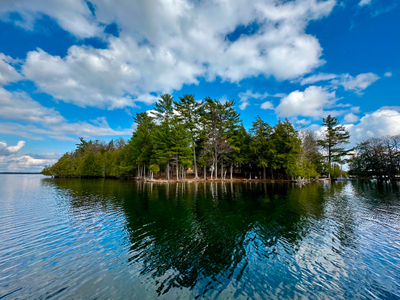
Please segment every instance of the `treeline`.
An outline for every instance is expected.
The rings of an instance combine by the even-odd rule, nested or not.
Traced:
[[[334,117],[329,116],[322,120],[326,130],[320,139],[314,132],[307,130],[298,130],[286,119],[271,127],[258,116],[249,131],[245,129],[234,106],[234,101],[222,101],[206,98],[202,101],[195,101],[194,95],[185,95],[176,102],[170,94],[164,94],[155,105],[154,111],[137,113],[134,119],[137,126],[131,139],[126,142],[122,139],[108,143],[97,141],[85,141],[82,137],[75,151],[67,153],[55,164],[44,169],[42,174],[64,177],[152,177],[156,174],[163,175],[167,179],[185,179],[189,167],[193,170],[194,178],[232,179],[235,173],[247,178],[296,179],[308,179],[322,175],[337,177],[341,172],[339,165],[348,151],[339,146],[348,143],[349,135]]]
[[[386,179],[393,180],[398,175],[400,175],[400,135],[393,136],[387,136],[380,138],[375,138],[369,139],[357,145],[355,152],[349,164],[350,169],[349,174],[361,177],[375,177],[381,179]]]

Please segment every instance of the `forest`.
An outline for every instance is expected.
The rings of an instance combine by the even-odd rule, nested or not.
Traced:
[[[349,167],[350,169],[349,174],[365,178],[370,178],[372,177],[380,179],[386,179],[390,180],[397,179],[400,174],[400,135],[396,135],[394,136],[386,136],[379,138],[372,138],[358,144],[357,148],[349,162]]]
[[[176,102],[170,94],[165,94],[156,102],[153,111],[137,113],[134,119],[137,126],[128,142],[123,139],[113,140],[108,143],[99,140],[87,141],[82,138],[74,151],[65,153],[54,165],[45,167],[42,173],[56,177],[135,177],[139,179],[152,179],[183,180],[190,175],[192,179],[231,179],[236,178],[294,180],[308,180],[321,176],[333,178],[343,175],[342,166],[348,162],[354,149],[347,149],[343,146],[349,143],[350,134],[339,123],[336,117],[328,116],[322,120],[323,132],[319,134],[305,128],[296,128],[288,119],[278,121],[273,127],[257,116],[249,130],[245,129],[235,108],[235,102],[215,100],[208,97],[201,101],[196,101],[193,95],[185,95]],[[357,160],[353,160],[351,164],[355,166]]]

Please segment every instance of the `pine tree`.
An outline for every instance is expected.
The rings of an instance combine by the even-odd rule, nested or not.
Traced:
[[[169,177],[169,168],[171,157],[168,153],[171,151],[168,141],[170,141],[171,130],[170,125],[171,121],[174,117],[174,101],[173,97],[169,94],[163,94],[160,99],[156,102],[154,110],[156,111],[156,119],[161,126],[157,129],[163,131],[158,133],[158,154],[161,154],[160,159],[157,158],[157,161],[166,165],[165,171],[167,180]],[[161,137],[165,138],[165,142],[161,142]]]
[[[137,113],[134,119],[137,124],[137,128],[128,144],[129,150],[125,158],[132,162],[123,166],[127,172],[127,167],[132,166],[134,164],[138,166],[138,177],[145,177],[146,171],[146,164],[150,165],[150,161],[152,157],[154,149],[154,143],[153,138],[155,126],[152,116],[151,118],[147,113],[143,112],[141,113]]]
[[[326,150],[326,156],[329,170],[332,168],[332,162],[339,162],[343,156],[347,155],[352,149],[345,150],[345,148],[340,145],[349,144],[350,133],[342,126],[338,124],[339,122],[336,117],[331,117],[333,116],[329,115],[325,118],[323,118],[323,122],[322,124],[325,128],[322,137],[318,142],[320,146]]]
[[[276,169],[280,169],[281,172],[288,175],[292,177],[297,176],[296,172],[297,168],[298,156],[300,152],[301,141],[298,137],[298,134],[291,124],[286,118],[285,121],[279,121],[274,127],[271,136],[271,170]]]
[[[199,137],[199,133],[200,129],[198,125],[200,117],[200,111],[201,103],[195,101],[194,96],[187,94],[179,98],[181,102],[175,102],[176,109],[179,115],[179,119],[183,123],[190,134],[192,151],[193,151],[193,162],[195,177],[195,179],[198,179],[198,174],[196,156],[196,141]]]
[[[271,140],[272,128],[269,124],[265,122],[258,116],[257,116],[256,120],[253,124],[251,131],[252,135],[252,139],[251,141],[250,148],[255,157],[256,165],[263,168],[263,179],[266,179],[266,169],[270,164],[270,154]]]

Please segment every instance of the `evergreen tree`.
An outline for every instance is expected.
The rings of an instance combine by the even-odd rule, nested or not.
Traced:
[[[129,171],[135,164],[138,168],[138,177],[146,177],[146,164],[150,166],[150,161],[152,157],[154,149],[153,134],[154,136],[155,125],[152,117],[150,117],[147,113],[143,112],[141,113],[137,113],[134,119],[137,124],[137,128],[128,144],[129,152],[126,156],[125,163],[128,159],[128,163],[122,166],[121,165],[122,170]]]
[[[282,175],[286,174],[291,177],[297,176],[297,165],[301,142],[299,138],[297,133],[290,122],[286,118],[284,122],[280,121],[274,126],[273,131],[271,135],[271,169],[272,175],[274,169],[279,169]]]
[[[171,122],[171,149],[172,157],[175,162],[176,170],[176,177],[179,181],[179,173],[181,173],[182,179],[184,175],[183,171],[180,172],[180,165],[185,168],[191,167],[192,159],[192,151],[190,147],[190,135],[186,129],[184,124],[181,123],[177,117],[174,117]]]
[[[263,179],[266,179],[266,168],[269,167],[271,158],[271,150],[270,152],[271,145],[271,141],[272,127],[261,119],[258,115],[256,120],[253,124],[251,131],[252,135],[250,146],[251,151],[255,158],[255,161],[258,166],[263,168]]]
[[[343,156],[347,155],[352,149],[346,150],[341,146],[345,144],[349,144],[350,133],[342,126],[338,124],[339,122],[336,117],[331,117],[333,116],[329,115],[325,118],[323,118],[322,126],[326,128],[323,133],[322,138],[318,141],[320,146],[326,151],[326,156],[329,170],[330,168],[331,170],[333,162],[340,162]],[[331,174],[329,172],[329,177]]]
[[[200,117],[200,111],[201,103],[195,101],[194,96],[187,94],[179,98],[180,102],[175,102],[176,109],[179,115],[179,118],[183,123],[190,134],[192,151],[193,151],[193,163],[194,169],[195,179],[198,179],[198,174],[196,156],[196,141],[199,137],[199,133],[200,129],[198,125]]]
[[[160,125],[157,130],[158,144],[158,154],[160,157],[156,159],[159,163],[163,163],[166,165],[165,172],[168,180],[170,171],[169,168],[171,158],[170,154],[171,148],[170,150],[171,145],[167,143],[170,141],[172,132],[170,126],[171,128],[171,121],[174,117],[174,101],[173,97],[169,94],[163,94],[160,99],[156,102],[154,110],[156,111],[156,119]],[[164,142],[160,139],[165,138]]]

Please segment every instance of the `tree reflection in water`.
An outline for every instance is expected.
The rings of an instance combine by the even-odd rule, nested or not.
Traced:
[[[250,265],[254,268],[258,263],[269,266],[271,285],[274,278],[274,272],[279,272],[271,261],[291,259],[299,248],[303,237],[307,235],[313,222],[324,217],[325,212],[324,203],[326,196],[344,188],[341,184],[334,185],[335,191],[318,183],[299,188],[289,184],[243,183],[178,183],[160,184],[107,180],[45,179],[42,183],[55,185],[69,195],[71,205],[81,211],[83,206],[93,209],[106,209],[111,206],[122,210],[126,219],[126,229],[129,248],[129,264],[141,263],[141,275],[150,275],[156,282],[158,295],[163,295],[173,288],[183,288],[195,289],[200,297],[213,290],[223,291],[232,281],[239,281],[244,276],[248,277]],[[265,289],[265,280],[254,280],[253,286],[260,285],[258,289],[246,288],[245,284],[235,291],[237,295],[241,293],[241,289],[245,289],[248,296]],[[283,280],[280,275],[276,280]],[[268,291],[261,291],[265,296]],[[346,235],[344,239],[352,239]]]

